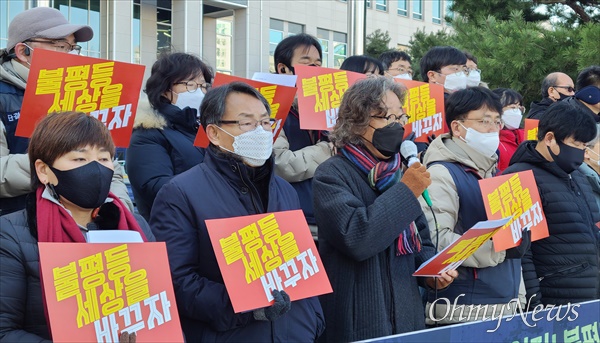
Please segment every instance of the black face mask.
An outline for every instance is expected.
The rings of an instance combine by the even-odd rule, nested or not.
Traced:
[[[565,99],[571,97],[568,95],[564,95],[566,94],[559,93],[559,99],[556,101],[563,101]]]
[[[568,174],[571,174],[574,170],[578,169],[584,160],[585,150],[580,149],[569,146],[557,140],[557,143],[560,149],[559,155],[554,154],[550,148],[551,147],[547,147],[551,156],[556,164],[564,171]]]
[[[404,132],[404,128],[399,123],[395,122],[382,128],[378,128],[374,130],[372,141],[373,146],[383,155],[389,157],[400,152],[400,147],[403,140]]]
[[[94,209],[102,205],[105,201],[109,192],[113,174],[113,170],[106,167],[95,160],[85,165],[73,169],[62,171],[49,166],[58,179],[58,184],[52,187],[58,195],[63,197],[79,207],[86,209]]]

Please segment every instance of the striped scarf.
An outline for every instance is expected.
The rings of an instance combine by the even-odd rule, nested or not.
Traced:
[[[354,164],[363,172],[367,175],[370,187],[379,192],[382,193],[400,181],[402,173],[400,168],[401,164],[400,158],[400,154],[396,154],[386,161],[380,161],[362,146],[348,144],[340,150],[342,155]],[[414,222],[411,222],[408,228],[400,233],[398,241],[398,250],[397,255],[405,255],[421,251],[421,240]]]

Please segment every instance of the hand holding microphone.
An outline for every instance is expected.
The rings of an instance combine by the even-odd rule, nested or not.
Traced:
[[[430,198],[426,188],[431,184],[430,173],[426,171],[426,167],[421,164],[417,156],[417,147],[414,142],[408,140],[402,141],[400,152],[407,162],[408,168],[402,177],[401,182],[405,183],[417,197],[422,195],[426,201],[427,205],[432,206]]]

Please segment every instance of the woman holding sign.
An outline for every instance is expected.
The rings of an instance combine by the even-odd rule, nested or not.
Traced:
[[[152,109],[142,109],[138,112],[126,158],[126,167],[139,213],[148,221],[150,217],[150,212],[156,196],[161,187],[177,175],[202,162],[204,157],[204,149],[193,145],[199,127],[200,107],[206,92],[211,86],[213,75],[209,67],[196,56],[185,53],[164,53],[153,65],[151,75],[147,81],[145,91]]]
[[[417,279],[411,275],[419,265],[434,255],[434,248],[430,241],[427,223],[417,199],[431,182],[427,170],[419,163],[414,163],[402,176],[399,150],[405,130],[399,123],[404,115],[401,105],[406,93],[402,86],[386,78],[371,78],[357,82],[345,92],[340,108],[336,125],[330,136],[339,153],[318,167],[314,178],[315,212],[319,230],[319,251],[334,292],[321,297],[327,325],[323,338],[328,342],[353,341],[417,330],[425,328],[424,311],[417,285],[435,287],[435,279]],[[444,274],[438,279],[438,289],[447,286],[456,275],[455,270]]]
[[[26,209],[0,217],[0,259],[2,266],[0,270],[0,341],[14,342],[23,341],[43,341],[51,338],[45,314],[40,278],[38,242],[70,242],[85,243],[88,231],[94,229],[107,229],[130,230],[139,232],[143,239],[154,240],[152,233],[144,219],[131,213],[122,202],[109,191],[113,170],[114,145],[107,127],[95,118],[79,112],[51,113],[39,123],[30,140],[28,153],[32,172],[31,179],[35,195],[28,198]]]

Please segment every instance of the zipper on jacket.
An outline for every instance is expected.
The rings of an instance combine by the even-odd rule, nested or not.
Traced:
[[[552,276],[556,274],[562,273],[566,271],[578,269],[578,268],[583,267],[582,269],[585,269],[589,263],[585,262],[575,266],[571,266],[559,269],[559,270],[549,273],[543,276],[538,278],[538,281],[541,281],[546,278]]]
[[[474,279],[478,279],[477,269],[475,268],[473,268]]]
[[[246,187],[250,193],[251,200],[256,213],[257,214],[262,213],[258,208],[255,201],[254,197],[251,191],[252,190],[249,185],[245,182],[241,169],[238,164],[237,168],[242,182]]]

